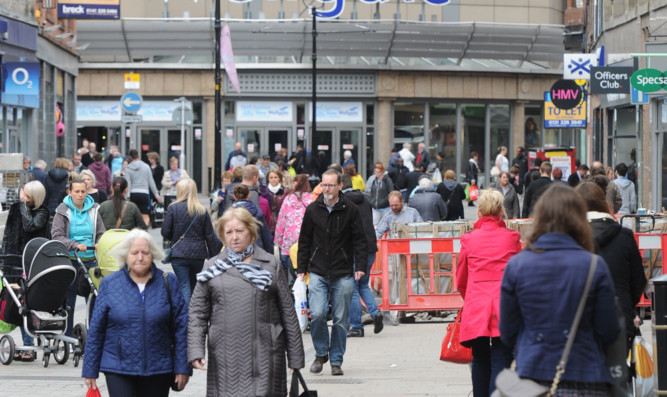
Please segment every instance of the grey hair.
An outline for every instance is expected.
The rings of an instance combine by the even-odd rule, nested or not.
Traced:
[[[47,166],[47,164],[44,160],[40,159],[38,160],[37,160],[34,166],[44,170]]]
[[[418,182],[419,188],[432,188],[433,186],[433,182],[430,178],[426,177],[421,177]]]
[[[125,268],[126,260],[132,242],[136,239],[143,239],[148,242],[152,256],[154,262],[163,259],[165,255],[152,236],[146,231],[141,229],[135,228],[128,233],[124,240],[119,243],[108,252],[108,254],[115,259],[117,264],[120,269]]]
[[[406,142],[406,143],[403,144],[403,148],[406,148],[411,149],[412,147],[412,145],[411,144]]]
[[[93,187],[92,185],[93,189],[97,184],[96,178],[93,172],[88,169],[84,170],[83,169],[80,173],[80,176],[87,175],[92,178]]]
[[[351,158],[352,156],[352,152],[349,150],[345,150],[343,154],[345,158],[346,157]]]

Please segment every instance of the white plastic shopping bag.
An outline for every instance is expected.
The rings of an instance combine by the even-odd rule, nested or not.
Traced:
[[[641,336],[635,336],[632,348],[632,357],[636,372],[635,385],[635,396],[640,397],[654,396],[654,370],[652,348]]]
[[[306,330],[308,319],[308,312],[307,293],[307,289],[305,280],[297,278],[293,286],[292,290],[294,298],[294,303],[297,316],[300,326],[302,332]]]

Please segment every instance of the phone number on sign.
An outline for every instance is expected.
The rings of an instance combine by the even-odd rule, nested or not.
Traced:
[[[91,8],[93,9],[88,9],[88,14],[91,15],[117,15],[118,11],[114,9],[98,8]]]

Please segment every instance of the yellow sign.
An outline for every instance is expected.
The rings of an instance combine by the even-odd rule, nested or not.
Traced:
[[[127,89],[139,89],[140,87],[140,74],[136,73],[126,73],[124,76],[124,88]]]
[[[586,98],[575,108],[565,110],[557,108],[550,100],[548,91],[545,93],[544,112],[544,129],[557,128],[586,128],[587,116],[587,103]]]

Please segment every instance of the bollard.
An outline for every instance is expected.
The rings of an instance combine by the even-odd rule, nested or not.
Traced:
[[[653,351],[654,375],[656,394],[661,395],[667,394],[667,274],[650,280],[651,290]]]

